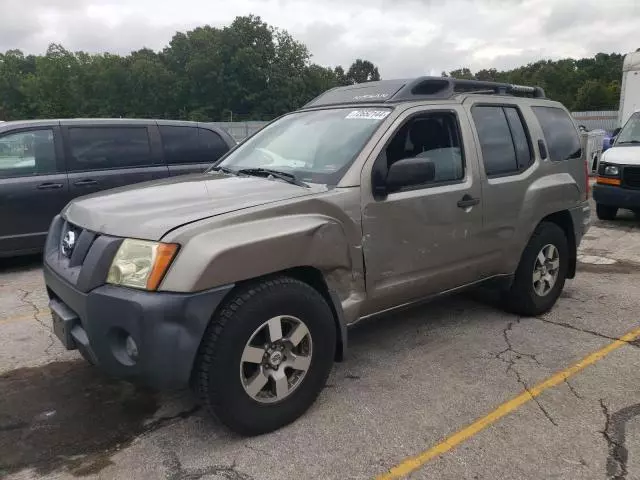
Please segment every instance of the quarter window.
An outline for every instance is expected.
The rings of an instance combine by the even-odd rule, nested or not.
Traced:
[[[198,128],[199,134],[199,142],[201,147],[202,157],[201,161],[207,163],[216,161],[229,150],[229,147],[225,141],[215,132],[204,128]]]
[[[198,129],[194,127],[168,126],[159,126],[162,139],[163,148],[165,159],[168,164],[197,163],[196,157],[198,156]]]
[[[529,142],[525,127],[517,108],[513,107],[493,106],[477,106],[472,109],[472,115],[480,142],[485,170],[487,176],[495,176],[513,174],[524,170],[532,164],[532,156]]]
[[[0,137],[0,178],[5,178],[55,173],[57,170],[53,131],[48,129],[17,132]]]
[[[219,159],[228,149],[227,145],[218,134],[210,130],[202,128],[178,126],[159,126],[160,130],[165,158],[168,164],[207,163],[212,163]]]
[[[573,122],[567,113],[563,109],[552,107],[531,107],[538,120],[542,129],[546,141],[550,159],[554,161],[560,161],[575,158],[580,158],[582,154],[580,140],[577,131]]]
[[[148,135],[146,127],[73,127],[69,129],[70,157],[69,171],[80,171],[138,167],[152,165],[153,159],[151,154]]]

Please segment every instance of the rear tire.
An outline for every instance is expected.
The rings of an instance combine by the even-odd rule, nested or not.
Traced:
[[[325,384],[333,363],[336,345],[336,329],[331,309],[323,297],[309,285],[289,277],[277,277],[248,285],[238,290],[225,304],[213,319],[204,336],[194,368],[195,390],[202,402],[211,413],[230,429],[242,435],[256,435],[273,431],[294,421],[312,405]]]
[[[563,230],[556,223],[542,222],[536,228],[529,241],[523,253],[512,284],[510,289],[503,294],[503,298],[506,308],[513,313],[524,316],[536,316],[547,312],[554,306],[564,286],[568,267],[569,254],[567,239]]]
[[[597,217],[601,220],[614,220],[616,217],[618,211],[618,207],[607,206],[609,205],[596,204],[596,209]]]

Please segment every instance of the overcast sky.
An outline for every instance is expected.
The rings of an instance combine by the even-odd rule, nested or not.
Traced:
[[[378,65],[383,78],[436,74],[465,66],[475,70],[493,67],[500,69],[510,68],[543,58],[579,57],[590,56],[600,51],[625,53],[640,48],[640,0],[319,0],[0,0],[0,51],[17,48],[29,53],[43,53],[50,42],[57,42],[71,50],[125,53],[144,47],[160,50],[167,44],[175,31],[185,31],[204,24],[222,26],[232,21],[235,16],[253,13],[262,17],[267,23],[287,30],[307,45],[317,64],[348,67],[355,58],[365,58]]]

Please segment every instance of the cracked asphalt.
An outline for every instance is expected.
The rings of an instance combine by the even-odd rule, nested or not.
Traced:
[[[424,452],[516,396],[640,326],[640,222],[627,213],[615,222],[595,222],[581,246],[578,278],[568,282],[558,304],[549,314],[536,318],[521,318],[501,311],[477,294],[460,295],[363,324],[350,331],[350,351],[346,362],[336,365],[319,400],[299,421],[274,433],[247,439],[230,433],[205,414],[186,391],[160,394],[106,378],[74,352],[66,352],[52,334],[38,258],[0,260],[0,478],[19,480],[40,478],[62,480],[80,478],[94,479],[245,480],[272,479],[367,479],[376,477],[411,456]],[[640,479],[640,349],[637,342],[628,342],[557,386],[550,388],[451,450],[431,460],[409,476],[418,479]]]

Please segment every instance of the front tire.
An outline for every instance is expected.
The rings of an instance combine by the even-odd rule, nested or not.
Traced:
[[[618,211],[618,207],[607,206],[609,205],[596,204],[596,211],[597,217],[601,220],[614,220],[616,217]]]
[[[256,435],[273,431],[294,421],[312,405],[325,384],[333,363],[336,344],[336,330],[330,307],[321,295],[309,285],[289,277],[278,277],[241,287],[225,304],[212,321],[205,334],[194,369],[195,390],[209,411],[230,429],[243,435]]]
[[[511,287],[503,296],[507,309],[512,312],[524,316],[536,316],[547,312],[554,306],[564,286],[568,267],[569,252],[567,239],[563,230],[556,223],[542,222],[535,230],[528,243],[523,253]]]

